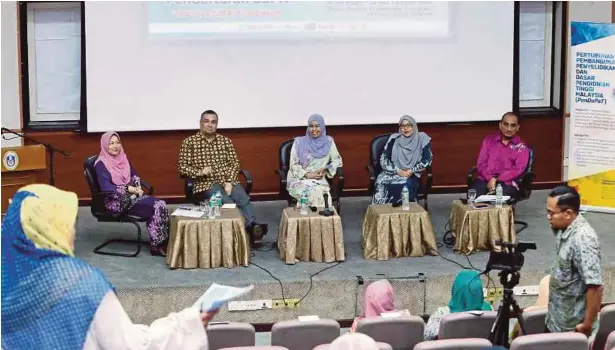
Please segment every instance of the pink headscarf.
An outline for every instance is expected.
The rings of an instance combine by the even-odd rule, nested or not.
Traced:
[[[119,141],[119,136],[115,131],[110,131],[103,134],[101,138],[101,150],[98,158],[95,163],[102,162],[110,173],[112,178],[112,182],[116,185],[126,185],[129,183],[131,178],[130,173],[130,164],[122,146],[118,155],[111,155],[109,152],[109,144],[111,137],[116,136]]]
[[[364,310],[363,317],[377,317],[381,315],[381,313],[394,311],[394,295],[392,285],[386,280],[380,280],[370,284],[365,290],[364,303]]]

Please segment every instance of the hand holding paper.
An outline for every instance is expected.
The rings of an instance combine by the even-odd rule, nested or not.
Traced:
[[[207,290],[193,305],[203,312],[213,312],[217,310],[227,302],[246,294],[253,289],[253,285],[244,288],[227,286],[221,285],[214,283]]]

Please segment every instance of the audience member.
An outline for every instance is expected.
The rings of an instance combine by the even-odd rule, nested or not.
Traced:
[[[385,145],[380,161],[382,172],[376,177],[375,192],[372,199],[372,203],[382,204],[389,203],[402,203],[401,193],[404,187],[408,188],[410,201],[416,201],[420,185],[420,179],[422,171],[432,164],[431,138],[426,134],[419,131],[416,121],[412,117],[405,115],[399,119],[399,133],[392,134]]]
[[[549,284],[549,300],[545,331],[552,332],[562,332],[575,331],[589,336],[597,330],[597,316],[601,306],[603,279],[602,273],[600,245],[596,232],[579,212],[581,200],[579,193],[574,188],[567,186],[558,186],[550,192],[546,207],[548,220],[556,237],[556,254]]]
[[[178,167],[180,175],[194,179],[193,196],[196,203],[203,201],[220,191],[224,203],[236,203],[246,220],[246,227],[254,243],[259,244],[262,238],[267,232],[267,225],[257,223],[249,196],[238,181],[238,176],[240,169],[240,163],[233,145],[230,139],[217,133],[218,119],[218,114],[210,109],[202,113],[200,123],[200,132],[185,139],[182,143],[178,160]]]
[[[484,301],[483,288],[482,282],[478,273],[473,270],[462,270],[457,275],[452,286],[451,297],[448,307],[439,307],[429,317],[424,333],[425,340],[436,340],[439,333],[439,327],[441,319],[450,313],[483,310],[492,310],[492,307]]]
[[[522,310],[524,312],[542,308],[546,308],[548,306],[549,296],[549,285],[550,275],[545,275],[539,283],[539,287],[538,296],[535,305],[527,307]],[[516,320],[514,325],[513,330],[511,334],[511,340],[521,335],[523,335],[518,322]]]
[[[78,210],[78,199],[75,193],[62,191],[47,185],[36,184],[21,188],[14,196],[2,225],[2,254],[1,277],[2,288],[1,309],[1,340],[3,349],[202,349],[207,349],[208,343],[205,328],[216,313],[203,313],[193,307],[154,321],[150,326],[133,324],[118,300],[113,287],[99,270],[74,257],[75,224]]]
[[[386,280],[378,280],[368,285],[366,289],[365,288],[364,299],[363,312],[361,316],[356,318],[355,319],[351,328],[351,332],[356,331],[359,321],[365,318],[379,317],[383,313],[395,311],[394,302],[394,293],[391,284]],[[407,309],[399,311],[401,315],[411,315]]]
[[[333,341],[328,348],[330,350],[377,350],[379,349],[375,340],[368,336],[364,334],[360,333],[347,333],[342,335]]]
[[[503,115],[499,124],[500,132],[496,134],[489,135],[483,140],[476,166],[477,170],[478,176],[472,187],[476,192],[478,196],[494,192],[498,183],[502,185],[503,195],[514,197],[518,191],[518,184],[515,182],[525,173],[529,159],[529,150],[525,145],[517,134],[520,127],[520,119],[514,112],[508,112]]]
[[[111,131],[103,134],[101,138],[101,148],[100,153],[95,163],[95,172],[101,191],[106,192],[104,199],[105,208],[109,211],[116,213],[126,212],[147,219],[147,228],[149,233],[150,249],[152,255],[166,255],[166,250],[169,234],[169,214],[165,201],[144,194],[139,176],[130,163],[125,153],[119,135],[115,132]]]
[[[324,207],[323,193],[329,194],[329,205],[331,205],[330,187],[325,177],[331,178],[335,175],[337,168],[343,166],[341,157],[339,153],[332,137],[327,135],[325,123],[322,116],[316,114],[309,117],[308,121],[308,125],[305,136],[295,138],[291,151],[289,169],[287,177],[287,190],[291,196],[299,200],[305,191],[309,197],[309,202],[310,206]]]

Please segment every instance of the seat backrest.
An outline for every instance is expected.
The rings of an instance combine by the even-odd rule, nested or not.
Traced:
[[[547,311],[547,307],[538,308],[529,310],[524,310],[522,316],[524,323],[524,327],[526,332],[527,333],[523,335],[538,334],[543,333],[545,329],[545,322]]]
[[[229,322],[231,323],[215,324],[210,324],[207,328],[207,333],[209,345],[208,350],[216,350],[229,347],[248,346],[255,346],[255,329],[250,323],[241,323]]]
[[[607,338],[606,345],[604,349],[609,350],[615,349],[615,330],[611,332]]]
[[[326,319],[311,321],[301,321],[297,320],[281,321],[274,324],[271,331],[271,344],[275,346],[282,346],[294,350],[311,350],[318,345],[331,343],[335,339],[340,336],[340,328],[339,323],[334,320]]]
[[[383,152],[385,146],[388,140],[392,133],[386,133],[388,134],[383,134],[375,136],[372,140],[370,146],[370,164],[374,170],[377,176],[382,170],[380,163],[380,158]]]
[[[510,350],[588,350],[588,338],[583,334],[571,332],[567,332],[565,333],[546,333],[521,336],[513,340],[510,347]]]
[[[459,312],[449,314],[443,317],[440,323],[438,339],[474,338],[489,339],[489,335],[496,318],[497,312],[493,311],[487,311],[480,314],[476,312]]]
[[[524,172],[520,179],[518,179],[519,188],[518,199],[526,199],[530,197],[532,189],[532,184],[534,180],[535,175],[529,176],[528,177],[529,173],[534,174],[535,152],[532,146],[526,145],[529,152],[528,163]]]
[[[376,346],[378,347],[378,350],[393,350],[394,348],[390,345],[386,343],[380,342],[376,342]],[[315,350],[327,350],[330,348],[330,344],[321,344],[312,349]]]
[[[464,339],[452,339],[429,341],[425,341],[418,344],[414,347],[414,350],[470,350],[487,349],[491,347],[492,345],[490,341],[486,339],[474,338],[468,338]]]
[[[95,168],[95,163],[98,158],[98,155],[94,155],[85,159],[83,165],[84,171],[84,175],[88,184],[92,200],[91,205],[91,210],[92,214],[96,217],[101,213],[105,212],[104,203],[102,196],[100,194],[101,190],[97,178]]]
[[[594,349],[604,349],[605,344],[607,338],[611,332],[615,331],[615,304],[610,304],[602,308],[598,316],[599,323],[599,327],[594,341]]]
[[[279,152],[279,163],[280,169],[284,171],[285,173],[288,171],[289,167],[291,152],[292,147],[294,143],[294,139],[290,139],[283,142],[280,147]]]
[[[415,316],[405,316],[396,318],[384,318],[380,317],[366,318],[359,321],[356,332],[365,334],[377,341],[389,344],[393,349],[400,350],[409,350],[413,349],[415,345],[419,343],[423,340],[425,323],[421,317]]]

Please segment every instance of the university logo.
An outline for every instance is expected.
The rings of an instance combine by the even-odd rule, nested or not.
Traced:
[[[10,171],[15,170],[17,167],[19,163],[19,158],[16,152],[12,151],[8,151],[4,154],[3,159],[3,164],[6,169]]]

